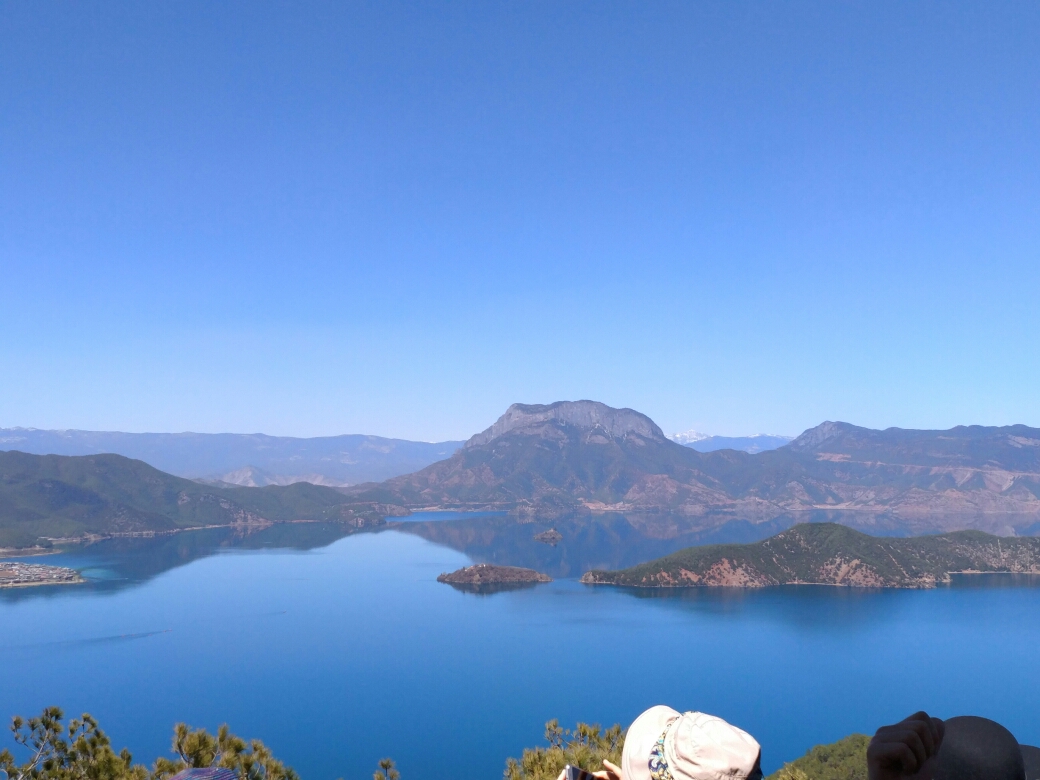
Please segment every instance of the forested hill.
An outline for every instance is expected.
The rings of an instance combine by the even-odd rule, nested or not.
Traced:
[[[931,587],[949,581],[951,572],[995,572],[1040,573],[1040,538],[1001,538],[973,530],[931,536],[902,539],[871,537],[838,524],[801,524],[762,542],[687,548],[666,557],[619,571],[590,571],[581,580],[587,584],[606,584],[645,587],[727,586],[760,587],[788,584],[818,584],[872,587]]]
[[[48,539],[169,531],[191,527],[222,525],[263,525],[281,522],[337,520],[360,526],[381,523],[386,514],[401,513],[397,508],[359,504],[333,489],[305,483],[257,488],[216,488],[166,474],[143,462],[116,455],[66,456],[39,456],[14,451],[0,453],[0,547],[29,547]]]

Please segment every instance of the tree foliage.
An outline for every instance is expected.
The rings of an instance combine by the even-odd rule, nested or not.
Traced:
[[[11,729],[15,742],[26,754],[26,761],[19,765],[9,749],[0,750],[0,780],[166,780],[184,769],[218,767],[233,770],[241,780],[301,780],[295,771],[280,762],[260,740],[247,741],[231,733],[226,724],[219,727],[216,735],[181,723],[175,725],[172,743],[173,758],[159,757],[150,771],[142,764],[133,764],[131,753],[124,749],[116,755],[107,736],[98,726],[97,721],[88,714],[64,724],[64,713],[60,708],[52,707],[44,710],[40,716],[26,721],[19,717],[13,717]],[[380,771],[375,773],[375,780],[401,780],[392,758],[379,761]]]
[[[24,721],[21,717],[12,718],[11,730],[16,743],[29,752],[24,764],[18,765],[9,749],[0,750],[0,771],[7,780],[147,780],[149,772],[142,765],[133,765],[131,755],[125,748],[117,755],[111,747],[110,741],[92,717],[86,714],[69,722],[67,726],[63,723],[64,714],[59,707],[45,708],[41,716]]]
[[[187,724],[179,723],[175,725],[172,749],[177,759],[158,758],[155,764],[152,775],[153,780],[163,780],[186,768],[219,767],[235,771],[242,780],[299,780],[299,776],[274,757],[270,750],[259,740],[246,741],[231,733],[226,724],[220,726],[215,736],[203,729],[192,730]]]
[[[601,726],[578,723],[574,731],[562,729],[554,718],[545,725],[545,737],[548,747],[537,747],[524,750],[520,759],[509,758],[504,775],[505,780],[556,780],[563,768],[569,764],[591,771],[601,770],[604,758],[619,765],[624,741],[624,734],[620,725],[616,724],[604,730]]]
[[[380,769],[374,773],[374,780],[399,780],[400,774],[396,768],[393,759],[386,758],[379,761],[379,765]]]
[[[150,772],[145,766],[133,763],[131,754],[125,749],[116,755],[107,736],[98,726],[97,721],[88,714],[63,724],[64,713],[59,707],[44,709],[41,716],[24,721],[21,717],[13,717],[11,729],[15,743],[27,752],[27,760],[19,765],[9,750],[0,751],[0,780],[163,780],[186,768],[219,767],[234,770],[241,780],[299,780],[298,775],[274,757],[270,750],[259,740],[246,741],[232,734],[227,725],[222,725],[215,736],[202,729],[193,730],[183,722],[175,726],[172,747],[175,758],[157,758]]]
[[[870,738],[861,734],[853,734],[837,742],[814,747],[804,756],[785,765],[781,770],[769,776],[768,780],[867,780],[866,750]]]

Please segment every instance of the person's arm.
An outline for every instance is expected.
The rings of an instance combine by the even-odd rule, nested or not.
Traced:
[[[917,712],[897,724],[881,727],[870,742],[867,752],[868,775],[871,780],[932,780],[936,756],[942,741],[944,730],[943,722],[937,718],[931,718],[924,712]]]

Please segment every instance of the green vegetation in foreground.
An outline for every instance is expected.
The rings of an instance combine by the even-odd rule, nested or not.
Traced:
[[[164,780],[187,768],[219,767],[234,770],[241,780],[299,780],[299,776],[272,755],[271,751],[259,740],[246,741],[236,736],[223,724],[215,736],[202,729],[193,730],[184,723],[175,725],[172,747],[173,758],[158,757],[150,769],[134,763],[131,755],[125,748],[118,754],[112,749],[110,740],[91,716],[86,714],[65,724],[60,708],[47,708],[40,716],[26,721],[18,717],[13,718],[11,729],[15,741],[26,754],[26,761],[19,765],[9,750],[0,751],[0,774],[7,780]],[[399,780],[399,775],[391,759],[382,759],[374,780]]]
[[[759,587],[786,584],[821,584],[872,587],[933,587],[940,582],[949,582],[951,572],[995,572],[1040,573],[1040,538],[1021,537],[1001,538],[973,530],[913,538],[877,538],[834,523],[800,524],[764,541],[748,544],[730,544],[688,548],[665,557],[620,571],[589,571],[581,580],[588,584],[607,584],[643,587],[723,586]]]
[[[565,730],[560,727],[556,719],[546,723],[545,736],[548,746],[525,749],[520,759],[508,758],[503,780],[556,780],[567,763],[591,771],[598,771],[603,768],[602,761],[606,759],[620,766],[624,737],[621,726],[617,724],[605,730],[598,725],[578,723],[574,731]]]
[[[88,713],[65,724],[62,710],[55,707],[45,709],[41,716],[27,720],[13,717],[11,730],[26,758],[20,765],[8,749],[0,750],[0,773],[4,780],[166,780],[186,768],[220,767],[232,770],[243,780],[301,780],[296,773],[277,759],[260,740],[245,741],[231,733],[227,725],[220,726],[216,735],[180,723],[175,726],[172,747],[173,758],[159,757],[150,768],[135,763],[126,748],[116,754],[108,737]],[[503,780],[555,780],[567,763],[597,772],[605,759],[620,765],[625,735],[620,725],[604,728],[579,722],[573,731],[562,729],[555,719],[545,725],[546,747],[525,748],[520,759],[508,758]],[[805,756],[785,765],[766,780],[866,780],[866,750],[870,738],[855,733],[835,743],[813,747]],[[379,761],[373,780],[401,780],[392,758],[385,758]]]
[[[624,731],[617,724],[605,730],[599,726],[579,723],[573,732],[561,729],[556,719],[546,723],[545,736],[548,746],[525,749],[519,761],[513,758],[508,759],[503,780],[555,780],[568,763],[590,771],[601,771],[603,758],[620,765],[624,742]],[[859,734],[853,734],[835,743],[815,746],[805,756],[787,764],[765,780],[867,780],[866,753],[869,737]]]
[[[302,482],[286,486],[223,488],[205,485],[164,473],[143,462],[115,455],[67,456],[39,456],[13,451],[0,453],[0,547],[18,548],[46,544],[46,539],[81,538],[90,535],[167,532],[185,528],[220,525],[262,525],[271,523],[332,521],[347,522],[357,527],[382,523],[385,515],[394,513],[394,508],[360,504],[337,490]]]
[[[853,734],[837,742],[814,747],[804,756],[785,765],[777,772],[769,776],[766,780],[867,780],[866,751],[870,738],[861,734]]]

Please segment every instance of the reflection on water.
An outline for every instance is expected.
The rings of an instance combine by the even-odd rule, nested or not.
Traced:
[[[625,568],[693,545],[757,541],[790,527],[796,519],[787,516],[757,525],[745,520],[692,518],[662,514],[650,515],[620,514],[582,515],[532,522],[499,512],[479,513],[418,513],[405,520],[395,520],[373,532],[391,530],[415,535],[464,553],[475,561],[532,568],[558,578],[578,577],[589,569]],[[262,529],[215,528],[147,538],[117,538],[69,548],[60,553],[32,560],[77,569],[89,582],[78,589],[116,590],[148,580],[169,570],[224,551],[271,549],[309,550],[323,547],[357,531],[344,523],[298,523],[273,525]],[[57,587],[0,591],[0,598],[13,599],[54,596]]]
[[[8,589],[0,590],[0,600],[16,601],[28,598],[52,598],[73,591],[114,591],[145,582],[164,572],[224,551],[269,549],[308,550],[324,547],[357,531],[343,523],[294,523],[274,525],[258,529],[214,528],[146,538],[112,538],[89,544],[69,547],[56,554],[23,559],[33,562],[77,569],[88,582],[80,585]]]
[[[531,568],[557,578],[578,577],[590,569],[615,569],[628,567],[695,545],[759,541],[792,526],[794,518],[785,517],[758,524],[743,520],[726,520],[716,528],[705,528],[705,519],[663,514],[645,515],[611,513],[598,515],[583,514],[543,521],[523,522],[512,516],[495,516],[446,521],[391,523],[392,528],[419,536],[462,552],[478,562]]]
[[[799,523],[837,522],[870,535],[896,537],[909,535],[904,522],[886,514],[818,511],[781,515],[763,523],[723,516],[690,516],[667,514],[578,514],[550,520],[522,520],[500,513],[446,520],[427,520],[412,518],[407,522],[390,522],[390,528],[416,535],[465,553],[477,562],[519,566],[535,569],[557,578],[575,578],[592,569],[622,569],[665,556],[687,547],[713,544],[752,543],[775,535]],[[967,587],[993,587],[989,580],[977,580]],[[1039,584],[1024,580],[1021,584]]]
[[[260,529],[215,528],[147,538],[118,538],[68,548],[59,553],[22,560],[78,569],[88,582],[83,585],[0,590],[0,600],[13,601],[31,598],[52,598],[69,589],[109,592],[148,581],[162,573],[214,554],[239,550],[315,550],[352,534],[390,531],[414,535],[465,554],[474,562],[527,567],[560,578],[575,578],[592,569],[618,569],[633,566],[691,546],[730,543],[751,543],[774,535],[800,522],[830,522],[840,518],[845,524],[880,536],[893,529],[889,517],[872,515],[864,518],[822,511],[782,516],[760,523],[728,517],[690,517],[666,514],[582,514],[548,520],[522,520],[502,512],[466,513],[417,513],[406,520],[393,519],[384,527],[360,532],[342,523],[302,523],[278,524]],[[984,588],[1040,585],[1040,575],[956,575],[952,587]],[[662,598],[659,591],[638,589],[632,594],[639,598]],[[481,588],[481,594],[510,590],[516,586]],[[680,598],[699,599],[693,592]]]
[[[813,512],[781,516],[761,523],[727,516],[646,515],[613,513],[598,515],[582,514],[548,520],[522,521],[513,516],[501,514],[466,517],[448,522],[411,519],[407,522],[391,522],[390,527],[464,552],[479,563],[526,567],[557,577],[578,577],[592,569],[624,569],[685,548],[709,544],[744,544],[769,538],[799,522],[835,522],[836,513]],[[878,536],[892,536],[892,523],[882,515],[857,516],[844,512],[839,518],[843,523]]]
[[[545,583],[529,582],[514,582],[510,583],[483,583],[479,584],[457,583],[447,583],[454,589],[463,593],[482,596],[514,591],[531,589]]]

